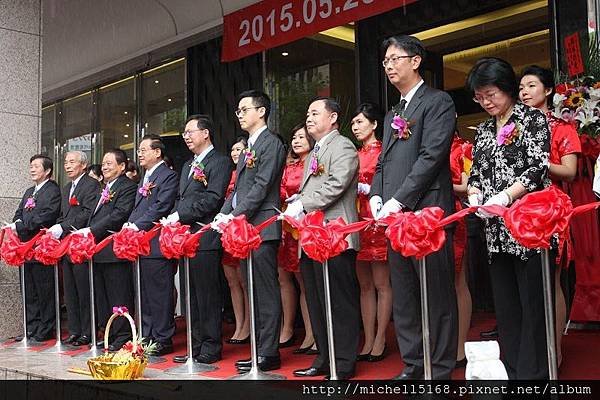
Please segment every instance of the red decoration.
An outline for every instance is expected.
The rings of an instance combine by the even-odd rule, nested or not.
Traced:
[[[391,246],[395,251],[400,253],[405,257],[414,257],[420,259],[440,249],[444,243],[446,238],[444,230],[441,223],[444,212],[440,207],[429,207],[417,212],[409,212],[392,214],[383,220],[388,226],[385,232],[386,236],[390,241]]]
[[[246,259],[249,255],[250,251],[258,249],[262,241],[258,229],[247,222],[245,214],[235,217],[223,227],[221,239],[224,250],[234,257]]]
[[[165,258],[170,259],[177,259],[183,256],[184,251],[183,249],[186,240],[190,234],[188,225],[183,225],[178,222],[176,223],[167,225],[162,227],[159,239],[160,250]]]
[[[85,261],[91,259],[95,253],[96,245],[94,236],[90,233],[86,236],[82,234],[75,234],[75,233],[68,236],[70,243],[67,253],[71,259],[74,264],[81,264]]]
[[[572,34],[564,37],[564,46],[568,70],[569,76],[579,75],[584,73],[584,66],[582,58],[581,50],[580,45],[579,34],[580,33],[576,32]]]
[[[80,204],[75,196],[69,198],[69,205],[72,206],[79,206]]]
[[[549,248],[552,235],[556,233],[560,233],[564,232],[568,225],[573,209],[570,199],[566,194],[554,186],[548,188],[540,191],[530,193],[517,200],[508,210],[504,216],[505,224],[517,242],[526,247],[531,248]]]
[[[60,259],[62,255],[57,255],[56,253],[61,243],[59,240],[54,238],[51,233],[47,232],[37,240],[36,245],[34,251],[34,257],[44,265],[53,265],[57,263]]]
[[[148,231],[142,231],[126,228],[113,235],[113,251],[118,258],[125,259],[131,261],[135,261],[138,256],[148,256],[150,253],[150,242],[156,235],[160,229],[160,225],[157,225]]]
[[[0,251],[2,259],[7,265],[16,266],[20,266],[27,260],[32,260],[34,255],[33,248],[38,238],[44,233],[40,231],[30,240],[24,243],[22,243],[15,232],[11,229],[5,228],[4,240],[0,247]]]

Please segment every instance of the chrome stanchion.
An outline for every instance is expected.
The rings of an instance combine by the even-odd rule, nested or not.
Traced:
[[[323,273],[325,297],[325,305],[327,329],[329,361],[330,365],[330,380],[338,380],[336,362],[336,357],[334,340],[334,336],[332,316],[331,298],[329,278],[329,274],[328,259],[323,264]]]
[[[96,329],[95,306],[94,276],[94,267],[93,258],[89,259],[88,279],[90,288],[89,287],[90,295],[90,313],[91,335],[91,346],[89,350],[85,352],[74,355],[73,357],[85,357],[87,358],[96,357],[103,353],[103,349],[98,349],[96,336],[97,334]]]
[[[248,372],[228,378],[234,380],[282,380],[286,378],[282,375],[276,374],[261,371],[258,366],[256,330],[255,307],[253,276],[253,253],[250,252],[247,259],[248,292],[249,301],[250,329],[251,359],[251,368]]]
[[[27,336],[27,317],[26,313],[27,309],[26,304],[26,295],[25,272],[25,264],[22,264],[20,268],[21,291],[22,295],[23,326],[23,339],[19,342],[15,342],[15,344],[10,345],[10,348],[19,349],[27,349],[33,347],[38,347],[42,345],[36,341],[29,340]]]
[[[183,374],[190,375],[202,372],[208,372],[216,370],[216,367],[208,364],[198,363],[193,360],[192,324],[190,292],[191,290],[190,285],[189,258],[184,256],[184,270],[185,288],[186,318],[187,350],[187,359],[185,363],[180,366],[165,370],[166,373],[173,374]]]
[[[141,293],[142,289],[141,284],[141,276],[140,259],[138,255],[134,264],[135,286],[136,290],[135,309],[137,330],[139,333],[139,337],[143,339],[143,334],[142,327],[143,323],[142,310],[142,297]],[[148,363],[151,364],[161,363],[167,361],[165,358],[155,356],[151,355],[148,355]]]
[[[551,266],[549,260],[549,253],[548,249],[542,249],[541,252],[543,288],[545,317],[545,324],[547,344],[547,351],[549,374],[549,380],[558,380],[556,347],[555,326],[553,296],[554,288],[551,281]]]
[[[55,289],[54,293],[55,299],[56,337],[56,344],[53,346],[41,351],[48,353],[59,353],[71,350],[74,348],[63,344],[61,338],[61,328],[60,305],[59,278],[59,272],[58,261],[54,266],[54,271]]]
[[[428,297],[426,270],[426,263],[425,256],[417,261],[419,261],[420,290],[421,300],[421,310],[422,326],[423,346],[424,368],[424,374],[425,380],[431,380],[432,376],[430,342],[429,316]]]

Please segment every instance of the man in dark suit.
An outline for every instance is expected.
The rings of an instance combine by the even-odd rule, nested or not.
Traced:
[[[359,161],[355,146],[349,139],[338,132],[341,108],[338,102],[332,99],[319,97],[312,101],[307,112],[306,129],[316,142],[310,160],[316,162],[306,162],[299,197],[289,205],[284,214],[294,217],[302,216],[304,211],[309,212],[321,209],[325,214],[326,219],[331,220],[341,217],[349,224],[358,221],[358,214],[356,204]],[[336,374],[339,379],[349,379],[354,376],[360,325],[359,285],[356,274],[356,252],[359,248],[358,233],[347,236],[348,249],[328,261],[332,302],[332,318],[335,344]],[[330,355],[328,349],[328,338],[324,294],[323,267],[321,263],[312,260],[302,253],[300,267],[306,291],[306,297],[311,323],[319,351],[318,355],[309,368],[294,371],[294,375],[303,377],[329,374]],[[310,169],[310,165],[322,166],[322,171]]]
[[[401,102],[387,113],[384,123],[383,147],[372,183],[370,203],[373,215],[380,218],[398,211],[415,211],[432,206],[439,206],[448,214],[454,211],[449,163],[449,153],[455,125],[455,108],[452,100],[447,93],[428,87],[423,81],[419,72],[425,53],[422,43],[416,38],[409,36],[390,37],[383,42],[384,59],[383,63],[388,79],[401,94]],[[446,243],[442,249],[426,258],[429,299],[432,373],[434,379],[449,379],[456,360],[457,336],[457,309],[454,285],[454,268],[452,244],[452,230],[448,228]],[[388,253],[391,270],[394,321],[399,348],[406,366],[399,379],[423,379],[423,359],[418,262],[415,258],[406,258],[390,249]],[[405,129],[399,128],[405,120],[409,126]]]
[[[119,149],[112,149],[105,153],[102,163],[102,170],[106,184],[103,190],[96,198],[96,204],[88,222],[89,226],[78,231],[84,234],[92,232],[97,244],[112,233],[120,230],[129,217],[134,207],[137,185],[125,176],[127,157],[124,151]],[[129,310],[133,310],[132,264],[128,261],[115,257],[112,242],[93,257],[94,267],[94,280],[97,310],[99,315],[98,320],[100,325],[105,325],[112,312],[112,306],[126,306]],[[132,337],[128,322],[123,318],[117,318],[112,325],[109,338],[110,342],[109,351],[117,351]]]
[[[140,257],[140,269],[142,316],[135,316],[142,319],[142,336],[157,343],[154,355],[158,356],[171,353],[173,349],[172,338],[175,333],[175,324],[173,312],[174,302],[173,294],[176,260],[167,260],[161,253],[157,234],[151,242],[151,250],[149,255]],[[167,216],[174,206],[178,192],[178,181],[177,173],[167,167],[163,160],[165,146],[159,135],[145,135],[140,143],[137,153],[140,165],[145,171],[144,177],[139,183],[133,211],[124,227],[147,231],[154,227],[154,223]]]
[[[86,226],[90,216],[96,205],[97,196],[100,191],[100,185],[98,181],[90,177],[86,172],[88,161],[86,153],[79,151],[70,151],[65,156],[64,165],[65,173],[71,181],[65,185],[62,194],[61,215],[56,224],[48,229],[56,239],[64,238],[72,230],[80,229]],[[91,339],[89,269],[88,261],[81,264],[73,264],[68,255],[62,259],[64,294],[67,310],[69,337],[62,343],[78,346],[90,344]]]
[[[214,136],[214,126],[211,118],[207,115],[193,115],[188,118],[183,135],[186,144],[194,156],[182,169],[179,186],[179,198],[175,208],[175,212],[168,216],[165,222],[170,223],[178,221],[190,226],[192,232],[198,231],[201,227],[198,223],[205,224],[211,223],[223,204],[227,187],[231,176],[231,164],[228,157],[217,152],[212,144]],[[222,358],[222,312],[223,304],[222,269],[221,265],[222,249],[219,236],[215,231],[210,230],[202,235],[196,256],[190,259],[190,294],[193,344],[193,359],[197,362],[207,364],[214,363]],[[186,362],[187,356],[174,356],[174,362]]]
[[[15,231],[22,242],[30,240],[43,228],[47,228],[53,225],[60,214],[60,189],[54,181],[50,180],[53,170],[53,163],[51,159],[43,155],[34,155],[30,160],[29,174],[35,185],[26,190],[13,219],[13,223],[8,226]],[[53,337],[55,321],[55,306],[53,269],[34,260],[24,262],[24,269],[26,292],[27,336],[40,342],[48,340]]]
[[[242,129],[249,133],[248,148],[240,157],[237,166],[237,178],[232,195],[228,198],[215,222],[216,227],[237,215],[245,215],[250,223],[256,226],[277,213],[274,207],[280,207],[279,191],[285,159],[285,151],[282,141],[266,127],[270,109],[270,99],[266,94],[254,90],[241,93],[236,114]],[[253,252],[254,286],[257,338],[258,366],[263,371],[280,368],[279,341],[281,314],[281,299],[277,266],[277,252],[281,236],[281,223],[278,221],[261,231],[262,245]],[[236,365],[240,372],[250,371],[251,360],[239,360]],[[242,270],[247,280],[247,267],[245,259],[242,263]]]

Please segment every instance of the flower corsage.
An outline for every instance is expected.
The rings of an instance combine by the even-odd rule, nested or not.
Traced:
[[[156,187],[156,183],[152,182],[149,181],[138,189],[138,193],[143,197],[146,198],[151,195],[152,189]]]
[[[204,184],[204,186],[207,186],[207,179],[206,175],[204,171],[205,168],[203,164],[199,162],[194,162],[192,165],[192,175],[193,179]]]
[[[248,168],[254,168],[256,164],[257,160],[256,156],[255,151],[250,149],[251,148],[246,148],[244,151],[245,161],[247,169]]]

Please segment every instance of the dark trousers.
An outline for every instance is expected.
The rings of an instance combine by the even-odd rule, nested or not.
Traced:
[[[117,306],[126,306],[132,315],[134,310],[132,276],[132,262],[126,262],[108,263],[94,263],[94,278],[95,294],[97,301],[98,316],[101,326],[106,326],[108,319],[112,314],[112,307]],[[109,343],[119,348],[132,338],[131,328],[127,319],[123,317],[119,317],[114,320],[110,328]]]
[[[90,307],[89,266],[87,262],[82,264],[74,264],[66,257],[62,259],[63,275],[64,297],[67,309],[68,329],[70,335],[83,336],[91,337]]]
[[[176,260],[169,260],[162,258],[140,258],[142,326],[143,337],[151,338],[155,341],[165,345],[172,344],[172,338],[175,333],[175,324],[173,311],[174,303],[173,293],[174,287],[174,280]]]
[[[446,230],[447,237],[444,246],[438,251],[426,257],[426,274],[428,290],[428,296],[432,375],[432,379],[449,379],[456,362],[458,326],[457,315],[457,303],[454,282],[455,271],[453,251],[453,231]],[[407,258],[388,247],[388,258],[391,269],[391,282],[393,294],[393,316],[396,335],[401,355],[406,366],[405,371],[417,375],[422,374],[424,364],[421,310],[419,267],[419,261],[413,257]]]
[[[332,308],[332,317],[334,336],[335,356],[337,372],[341,374],[354,374],[358,349],[360,329],[360,291],[355,269],[356,257],[356,250],[347,250],[337,257],[331,258],[328,262],[330,288]],[[320,369],[329,367],[329,355],[325,305],[325,293],[322,264],[311,260],[303,252],[300,263],[300,268],[306,291],[306,297],[311,324],[319,352],[319,354],[313,362],[312,366]]]
[[[509,379],[548,380],[547,347],[545,329],[545,314],[543,296],[542,269],[540,255],[533,255],[526,261],[518,257],[507,254],[502,253],[493,255],[490,270],[501,351]],[[555,256],[551,253],[550,262],[553,267]],[[550,272],[553,279],[554,273]]]
[[[193,348],[193,356],[197,358],[198,354],[203,354],[221,357],[222,345],[222,325],[223,291],[221,275],[223,274],[221,263],[222,250],[207,250],[205,251],[198,251],[196,257],[190,259],[190,290]]]
[[[34,262],[28,262],[24,264],[24,276],[26,288],[26,309],[27,331],[31,336],[35,336],[39,338],[47,338],[53,335],[55,328],[55,318],[54,273],[53,266],[45,266],[40,263]]]
[[[259,248],[253,252],[253,272],[255,313],[255,317],[257,333],[257,351],[259,356],[279,357],[279,342],[282,310],[280,289],[278,277],[277,260],[277,253],[280,241],[264,241]],[[242,259],[241,266],[244,279],[248,280],[247,261]]]

